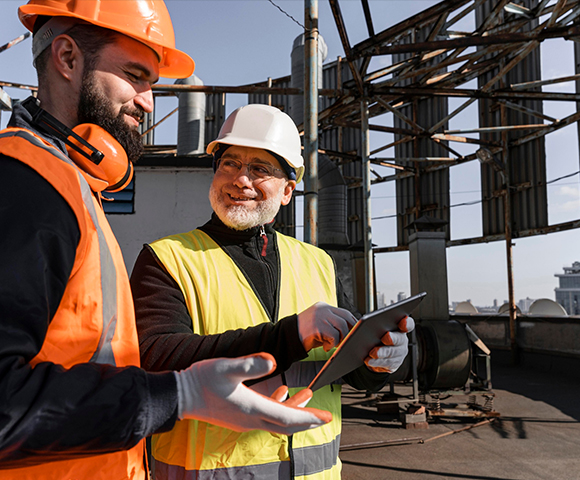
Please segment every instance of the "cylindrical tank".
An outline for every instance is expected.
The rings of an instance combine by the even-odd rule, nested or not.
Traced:
[[[416,325],[415,333],[418,348],[417,355],[417,370],[420,390],[463,388],[469,379],[472,360],[471,344],[463,326],[458,321],[422,321]],[[412,381],[411,355],[409,354],[400,368],[388,378],[390,382]]]
[[[304,88],[305,68],[305,59],[304,46],[305,42],[304,33],[294,39],[291,55],[291,88]],[[298,126],[304,122],[304,97],[300,95],[292,95],[290,101],[290,115]],[[318,89],[323,88],[322,82],[323,80],[322,70],[324,61],[327,57],[328,49],[323,37],[319,35],[318,50]]]
[[[178,122],[177,155],[182,155],[201,154],[205,153],[205,147],[204,143],[205,131],[206,101],[204,92],[183,92],[178,94],[179,101]],[[188,85],[203,85],[203,83],[197,76],[193,75],[187,78],[175,80],[175,84]]]
[[[337,165],[325,155],[319,155],[319,191],[318,214],[318,241],[319,245],[327,247],[332,246],[345,246],[349,244],[347,229],[347,185]]]

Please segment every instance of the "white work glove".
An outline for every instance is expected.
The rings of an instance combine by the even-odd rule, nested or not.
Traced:
[[[399,332],[388,332],[380,339],[384,346],[378,346],[374,348],[369,352],[369,356],[365,359],[365,363],[370,370],[379,373],[394,373],[403,363],[408,352],[408,342],[407,333],[411,332],[415,326],[415,322],[411,317],[407,316],[398,323]]]
[[[245,431],[259,429],[286,435],[291,435],[297,432],[317,427],[331,421],[333,416],[330,412],[309,408],[302,408],[312,396],[312,390],[305,389],[284,403],[279,402],[285,392],[277,390],[274,394],[275,399],[271,399],[252,390],[241,383],[244,381],[262,377],[272,372],[276,367],[275,359],[265,352],[237,358],[222,358],[207,360],[195,363],[185,370],[175,373],[178,390],[178,418],[183,419],[196,419],[238,431]]]
[[[329,305],[323,302],[318,302],[313,305],[298,315],[298,331],[300,339],[304,347],[307,352],[316,347],[322,346],[327,353],[332,348],[338,345],[356,323],[357,320],[352,313],[346,310]]]

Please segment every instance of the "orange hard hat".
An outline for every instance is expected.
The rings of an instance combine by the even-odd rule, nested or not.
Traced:
[[[175,48],[175,39],[173,27],[170,16],[163,0],[31,0],[25,5],[20,6],[18,12],[20,20],[28,30],[33,31],[35,21],[38,15],[54,17],[71,17],[124,34],[141,42],[153,49],[157,54],[160,60],[159,64],[160,76],[168,78],[182,78],[189,77],[194,71],[194,62],[189,55]]]

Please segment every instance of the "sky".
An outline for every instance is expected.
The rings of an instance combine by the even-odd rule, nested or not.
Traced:
[[[304,21],[304,1],[297,0],[165,0],[173,20],[177,47],[187,52],[196,62],[196,75],[207,85],[243,85],[290,74],[292,41],[301,34]],[[571,231],[514,240],[513,258],[515,298],[555,298],[554,289],[559,283],[554,275],[580,258],[580,228]],[[475,305],[488,306],[496,300],[501,305],[508,297],[505,242],[447,248],[449,302],[469,300]],[[394,181],[373,186],[371,198],[373,244],[380,247],[396,246],[395,204]],[[551,180],[578,171],[580,167],[576,124],[547,136],[547,179]],[[395,300],[399,292],[410,295],[409,258],[407,252],[376,254],[377,290],[384,293],[386,301]],[[580,181],[577,175],[548,185],[549,223],[555,224],[580,218]],[[31,63],[31,43],[30,38],[0,54],[0,81],[36,85],[36,75]],[[429,0],[369,0],[375,31],[381,31],[436,3]],[[550,40],[541,44],[543,78],[552,78],[574,74],[573,43],[560,40]],[[451,168],[451,205],[481,200],[479,165],[476,161]],[[481,236],[481,204],[451,209],[451,239]],[[319,30],[328,47],[327,63],[345,56],[328,2],[319,0]],[[368,37],[360,0],[341,0],[340,4],[351,46]],[[27,32],[18,20],[16,12],[22,1],[0,0],[0,46]],[[162,124],[156,131],[156,143],[176,143],[176,115]],[[477,105],[474,104],[451,122],[450,129],[477,126]],[[559,119],[571,112],[575,105],[562,102],[544,102],[544,112]],[[163,98],[156,103],[157,121],[177,106],[176,98]],[[228,95],[226,101],[227,114],[247,102],[247,95]],[[392,141],[389,134],[372,132],[371,150]],[[573,92],[574,84],[566,83],[543,90]],[[25,98],[28,92],[7,87],[6,91],[12,98]],[[463,154],[473,153],[474,145],[463,147],[453,144]],[[466,18],[464,30],[473,29],[473,19]],[[3,128],[10,115],[3,111],[0,124]],[[160,83],[174,83],[168,79],[160,79]],[[393,152],[386,151],[380,155],[393,156]],[[459,104],[450,102],[450,111]],[[377,170],[382,176],[392,172]],[[392,122],[388,115],[381,122]]]

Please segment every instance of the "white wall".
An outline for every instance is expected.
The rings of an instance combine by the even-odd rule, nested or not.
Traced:
[[[212,212],[208,197],[209,188],[214,172],[207,168],[170,168],[136,167],[135,172],[135,213],[128,215],[107,215],[108,219],[120,245],[128,271],[131,273],[135,261],[144,243],[148,243],[167,235],[189,231],[207,222]]]

